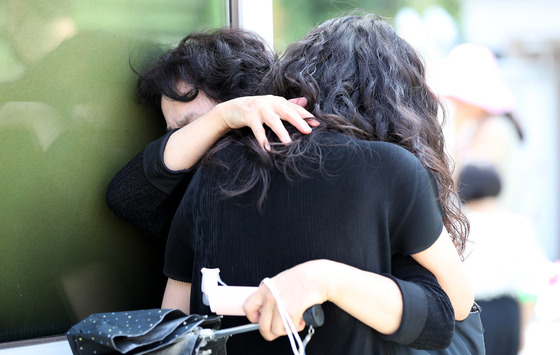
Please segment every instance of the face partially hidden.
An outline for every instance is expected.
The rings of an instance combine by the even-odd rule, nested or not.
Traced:
[[[161,107],[167,126],[169,130],[182,127],[199,118],[214,108],[217,103],[207,97],[201,89],[195,99],[189,102],[176,101],[162,95],[161,102]],[[182,81],[178,83],[179,89],[182,93],[186,93],[191,87],[186,82]]]

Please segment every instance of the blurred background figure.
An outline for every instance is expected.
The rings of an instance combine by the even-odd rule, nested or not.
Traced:
[[[502,191],[499,199],[503,206],[514,209],[520,202],[519,183],[516,179],[519,166],[518,161],[520,144],[523,140],[524,136],[521,126],[513,114],[515,103],[513,94],[502,81],[496,57],[493,52],[484,46],[466,43],[454,47],[443,62],[439,84],[440,93],[448,103],[449,115],[453,127],[450,148],[453,152],[457,173],[461,167],[471,161],[484,160],[493,164],[502,178]]]
[[[491,164],[478,162],[464,165],[459,174],[459,194],[465,208],[464,212],[470,220],[471,228],[466,254],[465,265],[473,287],[476,302],[482,307],[481,317],[485,331],[486,352],[490,355],[515,355],[522,348],[525,328],[531,319],[535,303],[539,295],[547,284],[549,262],[536,242],[534,230],[530,221],[522,216],[500,207],[497,200],[502,188],[501,178],[496,168]]]

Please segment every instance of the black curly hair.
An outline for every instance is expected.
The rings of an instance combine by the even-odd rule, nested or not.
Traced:
[[[413,47],[399,36],[388,22],[374,14],[350,14],[326,21],[314,29],[301,40],[289,46],[277,64],[264,80],[268,84],[268,93],[290,98],[305,97],[309,100],[306,108],[322,123],[309,135],[304,135],[292,129],[292,143],[288,145],[274,144],[272,152],[267,154],[258,145],[250,131],[236,131],[222,139],[208,153],[203,161],[206,166],[216,163],[215,154],[230,144],[240,144],[245,146],[246,154],[227,166],[229,173],[233,178],[222,187],[228,196],[238,196],[260,185],[261,193],[256,205],[262,208],[270,182],[270,170],[275,168],[287,174],[306,175],[299,167],[302,155],[320,160],[317,138],[321,131],[337,131],[357,138],[398,144],[414,154],[437,181],[443,213],[443,221],[460,254],[464,249],[469,227],[467,219],[461,212],[455,183],[452,177],[451,160],[445,152],[444,137],[438,111],[444,113],[443,106],[428,85],[422,60]],[[279,141],[270,130],[268,138],[270,142]]]
[[[242,96],[254,95],[259,92],[263,77],[268,73],[276,59],[276,55],[263,39],[257,33],[237,28],[221,28],[211,30],[191,33],[180,41],[177,46],[155,60],[146,70],[138,71],[137,94],[143,104],[150,106],[157,112],[161,113],[161,100],[162,94],[176,101],[188,102],[194,100],[201,89],[211,100],[218,103]],[[187,83],[193,88],[184,94],[177,90],[177,84],[180,80]]]

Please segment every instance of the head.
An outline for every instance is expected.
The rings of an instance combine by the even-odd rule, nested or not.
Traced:
[[[161,96],[161,111],[165,120],[166,124],[168,130],[179,128],[185,126],[213,109],[218,102],[209,98],[203,91],[199,91],[197,95],[192,100],[186,101],[180,101],[172,99],[164,95]],[[182,80],[177,83],[177,91],[185,94],[190,90],[192,90],[192,86]]]
[[[410,151],[420,150],[419,133],[426,129],[427,125],[435,125],[430,120],[436,117],[438,109],[438,102],[426,83],[423,63],[415,51],[407,42],[400,38],[389,24],[375,15],[350,15],[329,20],[318,26],[301,40],[288,47],[275,74],[275,92],[287,97],[304,96],[308,98],[309,108],[316,116],[325,120],[327,125],[339,120],[357,127],[372,139],[394,142],[406,146]],[[434,126],[439,129],[439,123]],[[439,133],[437,128],[435,134]]]
[[[444,215],[444,222],[459,249],[463,249],[469,225],[456,204],[456,192],[451,172],[450,160],[445,152],[444,138],[438,111],[443,112],[441,104],[426,82],[424,65],[418,53],[385,21],[374,14],[360,16],[350,15],[328,20],[314,29],[301,40],[288,47],[277,69],[272,74],[275,93],[286,97],[308,97],[308,108],[326,127],[353,134],[347,126],[357,128],[364,138],[398,144],[413,153],[434,176],[438,183]]]
[[[497,197],[501,191],[502,186],[500,177],[495,167],[489,164],[478,163],[478,164],[471,163],[464,166],[461,170],[459,176],[459,195],[462,201],[465,203],[482,199]]]
[[[515,101],[513,94],[502,80],[497,58],[489,48],[475,44],[465,43],[457,46],[452,49],[443,63],[439,81],[439,91],[446,99],[452,102],[454,107],[456,125],[465,120],[482,120],[492,116],[503,115],[512,123],[520,140],[524,140],[524,133],[521,125],[514,113]]]
[[[169,128],[175,128],[184,125],[206,113],[218,103],[242,96],[258,94],[261,88],[261,81],[274,62],[274,54],[263,39],[255,33],[240,29],[222,28],[210,31],[193,33],[183,38],[177,46],[159,58],[146,70],[140,72],[137,87],[137,94],[143,102],[163,114]]]

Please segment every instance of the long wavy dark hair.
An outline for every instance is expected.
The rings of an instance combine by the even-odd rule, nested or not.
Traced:
[[[260,92],[263,77],[268,73],[278,57],[262,38],[256,33],[242,29],[230,28],[220,28],[211,30],[191,33],[180,41],[176,47],[159,57],[143,70],[135,70],[139,76],[137,84],[137,95],[142,103],[150,107],[161,114],[161,96],[164,95],[176,101],[188,102],[194,100],[200,91],[204,92],[209,98],[218,103],[242,96],[254,95]],[[185,93],[178,91],[177,84],[180,80],[189,84],[193,88]]]
[[[231,196],[242,194],[260,185],[262,191],[258,204],[264,204],[270,178],[270,169],[275,167],[286,174],[305,175],[298,162],[304,151],[307,157],[313,155],[313,149],[318,152],[316,141],[319,131],[331,130],[362,139],[389,142],[400,145],[415,155],[427,170],[431,172],[437,181],[443,213],[443,221],[459,252],[463,251],[468,232],[468,221],[461,211],[452,175],[451,161],[445,151],[443,131],[438,115],[438,110],[443,110],[441,103],[426,83],[424,63],[414,49],[396,33],[389,23],[374,14],[360,15],[353,14],[326,21],[314,29],[301,40],[289,46],[277,65],[266,77],[265,82],[271,83],[271,93],[289,98],[296,97],[305,97],[309,100],[307,108],[322,124],[308,136],[292,131],[293,143],[289,145],[275,144],[270,154],[263,152],[249,132],[237,131],[219,142],[207,155],[205,162],[211,162],[215,153],[231,144],[243,144],[247,153],[228,166],[233,181],[223,189]],[[269,140],[275,140],[274,135],[269,131]]]

